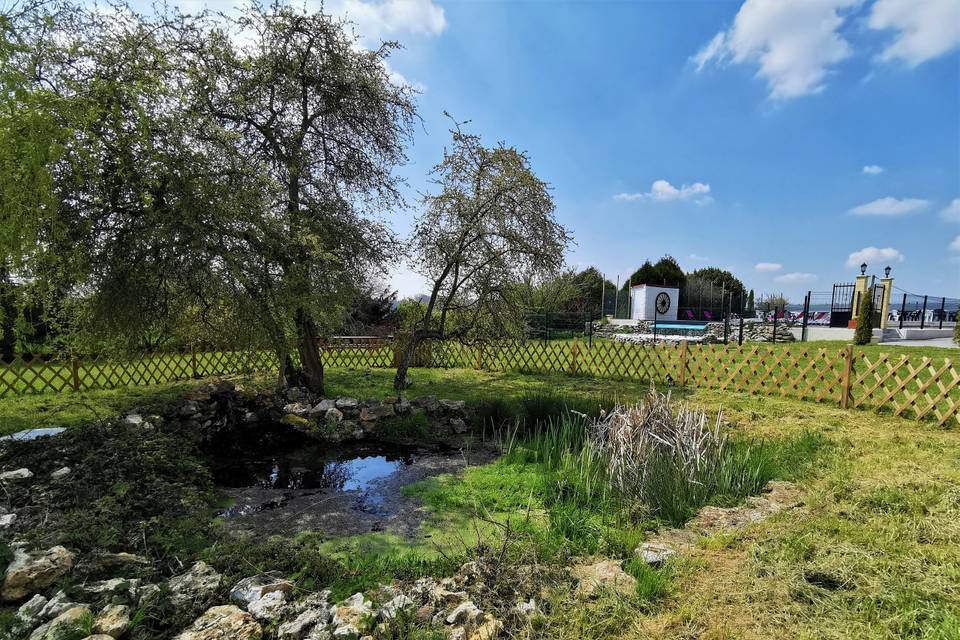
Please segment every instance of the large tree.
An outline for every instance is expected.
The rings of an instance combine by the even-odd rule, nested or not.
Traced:
[[[28,94],[46,97],[42,113],[55,124],[57,155],[37,162],[49,172],[53,202],[34,208],[41,212],[26,241],[17,236],[15,216],[3,219],[3,241],[19,258],[28,280],[69,312],[74,325],[97,326],[107,335],[137,336],[138,344],[156,345],[181,327],[209,321],[212,336],[227,325],[250,332],[274,346],[286,373],[322,392],[323,371],[316,345],[317,333],[338,323],[358,284],[389,255],[394,243],[385,225],[373,213],[401,202],[392,168],[404,160],[403,149],[415,116],[410,88],[392,83],[385,62],[393,44],[371,52],[358,48],[345,25],[327,16],[253,4],[235,20],[209,21],[170,13],[143,17],[122,6],[113,12],[75,9],[25,22],[13,67],[26,70]],[[302,373],[287,352],[291,336],[296,339]]]
[[[452,130],[452,144],[433,172],[437,192],[424,197],[423,212],[416,222],[412,238],[412,252],[416,266],[431,285],[430,294],[406,344],[394,383],[395,388],[404,389],[408,370],[418,345],[427,340],[454,338],[481,338],[501,335],[524,310],[515,297],[517,283],[556,272],[562,265],[570,235],[554,218],[554,205],[546,184],[534,174],[526,154],[502,143],[489,147],[484,146],[478,136],[463,132],[458,124]]]

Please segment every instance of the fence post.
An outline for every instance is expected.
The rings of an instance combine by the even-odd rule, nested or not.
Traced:
[[[191,360],[192,376],[193,380],[198,378],[198,372],[196,356],[196,352],[195,345],[191,344]]]
[[[686,385],[687,356],[688,350],[688,344],[686,340],[682,340],[680,347],[680,360],[679,385],[682,387]]]
[[[939,317],[939,324],[938,329],[943,329],[943,324],[945,313],[945,297],[942,297],[942,299]]]
[[[579,371],[579,351],[578,342],[575,336],[573,339],[571,350],[570,374],[577,374]]]
[[[805,301],[803,313],[801,339],[802,343],[807,341],[807,335],[808,317],[811,299],[812,292],[808,291]]]
[[[925,313],[927,308],[928,296],[924,295],[923,305],[920,318],[920,329],[923,329],[925,326]]]
[[[773,308],[773,320],[772,343],[776,345],[776,339],[777,321],[778,311],[775,305]]]
[[[71,360],[71,364],[72,384],[74,391],[79,391],[80,389],[79,364],[79,360],[74,355]]]
[[[899,329],[903,328],[904,319],[906,307],[907,297],[907,293],[904,293],[902,300],[901,311],[899,321]]]
[[[853,345],[849,343],[846,347],[844,369],[842,381],[842,386],[840,402],[840,407],[846,410],[849,402],[852,378],[853,352]]]

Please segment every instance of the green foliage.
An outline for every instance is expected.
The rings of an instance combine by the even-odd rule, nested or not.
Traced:
[[[646,601],[655,601],[666,596],[668,592],[669,579],[663,570],[658,570],[651,567],[646,561],[639,557],[634,556],[624,562],[623,570],[637,580],[636,592],[640,599]]]
[[[694,281],[698,281],[704,283],[711,283],[714,288],[722,288],[728,294],[733,293],[736,300],[740,300],[743,296],[747,295],[745,287],[742,281],[729,271],[715,267],[703,267],[695,270],[691,273],[687,275],[687,284],[690,285]]]
[[[872,289],[868,289],[864,294],[861,301],[853,340],[854,344],[861,345],[871,344],[872,339],[872,333],[875,310],[873,300]]]
[[[665,255],[653,265],[649,260],[645,261],[641,267],[633,273],[628,281],[623,283],[621,289],[625,291],[629,285],[645,284],[656,285],[664,285],[680,287],[685,283],[687,277],[678,263],[671,255]]]

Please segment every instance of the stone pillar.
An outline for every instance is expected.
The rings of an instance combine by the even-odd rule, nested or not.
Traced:
[[[856,327],[856,321],[860,312],[860,306],[863,300],[863,296],[869,295],[869,286],[870,276],[866,275],[857,275],[855,281],[855,286],[853,294],[853,306],[851,319],[849,326],[852,328]]]
[[[893,288],[893,278],[888,277],[884,278],[880,278],[880,282],[884,288],[883,302],[881,307],[880,326],[881,330],[887,328],[888,324],[890,301],[891,303]]]

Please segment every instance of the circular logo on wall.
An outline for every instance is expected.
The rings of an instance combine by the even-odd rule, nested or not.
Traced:
[[[671,300],[669,294],[665,292],[660,292],[657,296],[655,301],[657,313],[662,315],[668,312],[670,308],[671,304]]]

